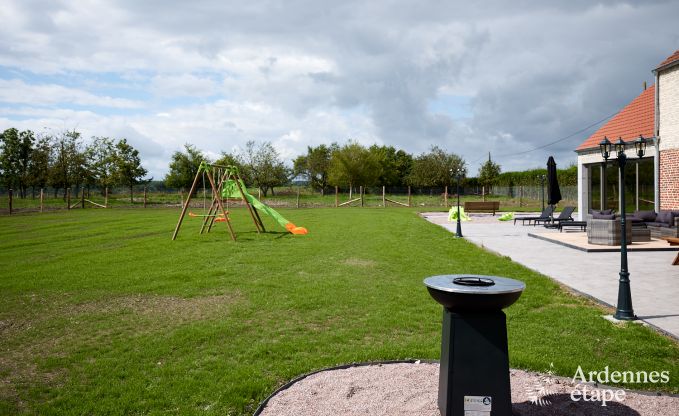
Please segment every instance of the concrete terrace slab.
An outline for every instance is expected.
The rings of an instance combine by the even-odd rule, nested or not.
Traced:
[[[573,248],[588,252],[620,252],[620,245],[601,245],[589,244],[587,241],[587,232],[576,232],[567,231],[563,232],[553,232],[547,231],[542,227],[537,227],[541,231],[537,232],[529,232],[528,236],[541,239]],[[665,240],[653,238],[649,241],[645,241],[633,242],[628,244],[628,252],[635,251],[679,251],[679,246],[672,246]]]
[[[462,222],[462,233],[465,239],[484,248],[510,258],[514,261],[551,278],[577,291],[592,297],[606,304],[613,306],[617,303],[617,295],[620,264],[620,252],[586,252],[560,244],[529,236],[528,233],[554,233],[559,234],[558,230],[550,230],[540,227],[513,225],[512,221],[505,222],[497,221],[498,216],[471,214],[472,221]],[[633,251],[628,254],[628,259],[634,311],[640,319],[679,339],[679,266],[671,266],[672,261],[676,255],[676,251]],[[455,233],[456,223],[448,222],[446,211],[436,213],[421,213],[422,217]]]

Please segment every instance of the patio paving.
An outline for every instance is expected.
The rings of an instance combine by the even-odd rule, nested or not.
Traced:
[[[529,233],[559,232],[555,230],[548,230],[541,226],[523,226],[519,223],[497,221],[498,216],[471,214],[472,221],[462,223],[462,233],[465,239],[489,250],[510,258],[514,261],[554,279],[575,290],[613,307],[617,302],[617,296],[620,265],[620,252],[586,252],[542,239],[531,237]],[[672,261],[676,255],[676,251],[637,251],[628,253],[628,264],[630,275],[633,307],[636,315],[642,320],[679,340],[679,266],[671,266]],[[457,224],[448,221],[446,212],[420,214],[426,219],[445,228],[454,233]]]

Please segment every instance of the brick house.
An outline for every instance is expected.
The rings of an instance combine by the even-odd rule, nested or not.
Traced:
[[[635,210],[679,210],[679,49],[654,69],[655,83],[644,91],[575,149],[578,156],[578,210],[581,220],[590,209],[601,209],[612,208],[620,211],[620,197],[621,185],[625,192],[627,211],[631,212]],[[629,145],[626,151],[628,158],[624,181],[619,178],[617,164],[609,162],[608,166],[604,166],[598,146],[605,136],[613,143],[620,138]],[[636,154],[632,142],[641,135],[648,140],[646,154],[640,160]]]

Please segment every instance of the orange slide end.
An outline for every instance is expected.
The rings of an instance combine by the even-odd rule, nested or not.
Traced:
[[[287,230],[291,233],[297,235],[305,235],[309,232],[306,228],[302,227],[298,227],[294,224],[290,222],[285,225],[286,230]]]

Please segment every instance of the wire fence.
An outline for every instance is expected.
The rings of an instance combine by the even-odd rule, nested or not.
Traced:
[[[19,213],[82,209],[166,207],[181,207],[188,197],[187,191],[156,186],[136,186],[131,189],[122,187],[110,188],[87,187],[28,189],[22,198],[17,192],[0,188],[0,215]],[[268,205],[277,208],[368,207],[383,207],[387,206],[447,208],[457,204],[456,187],[419,187],[395,186],[345,187],[330,188],[322,192],[303,186],[284,186],[265,193],[255,187],[248,190],[252,195]],[[543,191],[540,187],[515,187],[493,187],[489,192],[484,194],[484,189],[475,187],[460,188],[460,201],[499,200],[504,210],[539,210]],[[199,188],[192,196],[190,207],[196,209],[209,207],[213,197],[211,188]],[[577,199],[577,187],[562,187],[563,204],[573,204]],[[242,201],[235,199],[224,199],[228,207],[239,207],[244,205]]]

